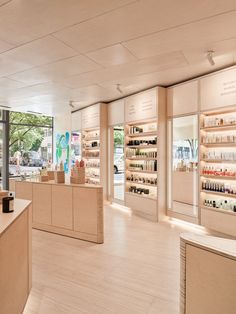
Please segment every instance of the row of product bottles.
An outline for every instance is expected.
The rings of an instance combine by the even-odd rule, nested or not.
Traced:
[[[88,142],[87,142],[83,144],[83,148],[86,148],[84,149],[89,148],[99,147],[100,146],[99,141],[90,141]]]
[[[99,176],[99,171],[95,170],[97,169],[86,168],[86,176],[88,177],[95,178],[99,179],[100,175]]]
[[[156,137],[152,139],[150,139],[146,140],[148,139],[143,140],[145,139],[139,140],[129,140],[127,144],[127,146],[133,146],[146,145],[144,146],[149,145],[156,145],[157,143],[157,137]]]
[[[205,152],[203,152],[203,159],[210,160],[214,160],[231,161],[235,161],[236,159],[236,152],[230,151],[224,150],[226,151],[213,150],[209,150]]]
[[[174,168],[173,170],[177,172],[192,172],[197,170],[198,164],[197,162],[187,161],[181,160],[174,164]]]
[[[95,158],[99,158],[99,151],[95,150],[97,151],[85,151],[83,154],[85,158],[92,158],[90,157]]]
[[[212,191],[229,194],[236,194],[236,186],[232,186],[231,184],[219,182],[217,181],[204,180],[202,183],[202,190]]]
[[[83,134],[83,138],[84,140],[88,140],[99,137],[99,130],[95,130],[97,131],[93,131],[87,132]]]
[[[205,175],[210,175],[215,176],[213,175],[220,176],[231,177],[235,177],[236,175],[236,170],[232,168],[228,168],[216,166],[204,166],[202,169],[202,174]]]
[[[227,210],[231,211],[236,212],[236,201],[232,200],[223,200],[219,199],[215,200],[209,199],[205,199],[203,203],[205,207],[211,207],[221,209]]]
[[[150,189],[146,188],[142,188],[138,187],[131,185],[133,186],[130,186],[128,190],[130,193],[134,193],[136,194],[149,196],[149,195],[151,196],[155,196],[154,192],[150,191]]]
[[[100,161],[98,160],[90,160],[86,162],[86,167],[88,167],[99,168],[100,166]]]
[[[127,148],[126,153],[126,157],[142,157],[153,158],[157,158],[157,151],[151,150],[143,150],[132,148]]]
[[[132,182],[136,182],[142,184],[150,184],[156,186],[157,184],[157,178],[148,176],[142,176],[138,174],[130,174],[132,175],[127,175],[126,180]]]
[[[227,125],[236,124],[236,114],[234,113],[225,115],[217,116],[204,117],[203,124],[204,122],[204,127],[220,126]]]
[[[135,163],[137,164],[131,163],[129,165],[129,169],[133,170],[150,171],[157,171],[157,160],[147,160],[149,161],[145,161],[142,163]]]
[[[85,182],[88,184],[99,185],[100,184],[99,180],[93,180],[93,178],[91,178],[87,177],[86,179],[85,177]]]
[[[129,126],[128,132],[130,133],[128,134],[136,134],[148,132],[153,132],[157,130],[156,127],[156,123],[149,123],[151,124],[140,125],[142,126],[138,126],[132,125],[134,126]]]
[[[227,134],[209,134],[205,136],[202,136],[202,144],[221,143],[235,143],[236,141],[236,135],[229,134],[225,135]]]

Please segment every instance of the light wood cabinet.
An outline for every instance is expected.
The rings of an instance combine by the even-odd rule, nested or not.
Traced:
[[[68,229],[72,229],[73,225],[73,221],[72,202],[72,189],[69,187],[60,186],[54,185],[56,186],[52,186],[52,225]]]
[[[96,189],[88,189],[84,190],[84,189],[73,188],[73,197],[74,219],[74,230],[77,231],[84,232],[90,234],[97,233],[97,213],[98,193]]]
[[[39,184],[33,184],[33,222],[41,223],[44,224],[51,225],[52,221],[52,202],[51,191],[52,187],[49,185]]]
[[[180,314],[220,314],[225,313],[230,314],[234,314],[236,306],[235,290],[236,284],[236,245],[234,240],[226,239],[203,235],[191,234],[183,234],[181,237],[181,272],[180,295]]]
[[[3,214],[2,209],[0,204],[0,313],[5,314],[15,314],[22,313],[31,288],[31,266],[32,262],[31,249],[32,244],[31,233],[31,228],[32,230],[29,202],[23,200],[15,199],[13,206],[14,212],[11,214]]]
[[[52,181],[46,182],[41,182],[34,180],[33,182],[17,181],[16,184],[16,198],[20,195],[27,197],[27,199],[32,200],[33,220],[33,228],[63,235],[97,243],[103,243],[104,239],[103,220],[103,189],[101,186],[89,185],[79,185],[66,183],[64,184],[58,184]]]

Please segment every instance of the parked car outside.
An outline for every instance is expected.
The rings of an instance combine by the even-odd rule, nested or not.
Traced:
[[[124,155],[122,154],[123,155],[116,156],[114,160],[114,173],[117,174],[120,172],[124,172]]]
[[[34,151],[30,151],[28,152],[24,152],[22,156],[22,163],[21,161],[22,166],[28,166],[32,167],[33,166],[38,167],[42,167],[43,165],[43,161],[40,156],[38,152]]]

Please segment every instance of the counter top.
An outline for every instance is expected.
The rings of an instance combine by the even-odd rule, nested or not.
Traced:
[[[48,184],[52,185],[67,186],[77,187],[84,188],[101,189],[102,189],[102,187],[101,185],[87,184],[73,184],[68,181],[67,181],[64,183],[57,183],[53,180],[51,180],[44,182],[39,181],[39,179],[31,179],[27,178],[26,180],[14,179],[16,181],[24,182],[28,182],[40,184]]]
[[[197,245],[199,248],[203,248],[229,258],[234,259],[236,260],[236,240],[234,240],[212,236],[195,234],[187,233],[183,233],[185,234],[181,234],[181,240],[182,240],[187,243]]]
[[[2,213],[2,205],[0,205],[0,237],[4,231],[20,216],[31,203],[31,201],[19,199],[15,199],[12,202],[11,208],[15,211],[11,213]]]

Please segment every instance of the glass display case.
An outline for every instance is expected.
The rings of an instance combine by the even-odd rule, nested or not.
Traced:
[[[180,214],[197,218],[198,216],[198,140],[198,119],[197,115],[191,115],[189,116],[180,117],[172,119],[172,143],[171,147],[172,153],[172,161],[171,184],[172,195],[171,200],[171,210]]]

